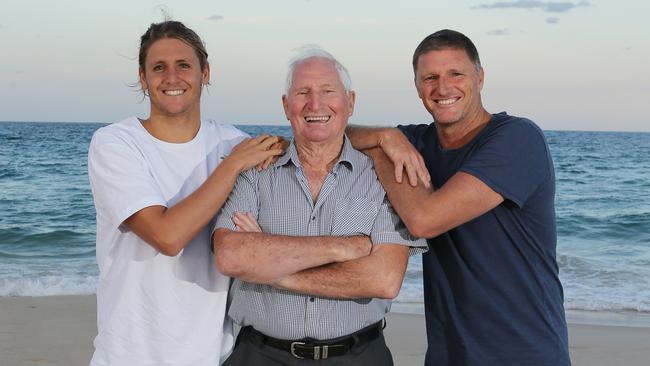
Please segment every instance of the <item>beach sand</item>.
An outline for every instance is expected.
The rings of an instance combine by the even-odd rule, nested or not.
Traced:
[[[21,297],[0,297],[0,366],[30,366],[34,365],[67,366],[88,365],[93,350],[92,341],[96,332],[95,295],[75,296]],[[574,366],[646,366],[650,364],[650,317],[632,314],[606,314],[583,312],[568,312],[571,357]],[[397,366],[422,366],[426,344],[424,316],[416,314],[391,313],[387,319],[386,337]]]

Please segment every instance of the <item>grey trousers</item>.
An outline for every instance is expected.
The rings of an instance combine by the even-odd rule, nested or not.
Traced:
[[[393,360],[390,351],[386,345],[383,334],[373,340],[361,345],[354,345],[347,354],[320,360],[299,359],[293,356],[288,352],[263,344],[260,339],[252,335],[245,326],[239,333],[234,350],[222,366],[328,366],[393,366]]]

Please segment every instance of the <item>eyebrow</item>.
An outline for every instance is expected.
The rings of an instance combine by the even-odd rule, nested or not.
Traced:
[[[311,85],[305,85],[303,86],[296,85],[292,86],[292,89],[295,89],[296,91],[308,89],[313,89]],[[335,85],[330,83],[325,83],[327,84],[321,84],[316,86],[315,89],[330,88],[335,88]]]
[[[191,62],[188,60],[183,58],[183,59],[174,60],[173,63],[187,62]],[[164,60],[160,60],[153,62],[154,66],[156,64],[162,63],[166,63],[166,61]]]

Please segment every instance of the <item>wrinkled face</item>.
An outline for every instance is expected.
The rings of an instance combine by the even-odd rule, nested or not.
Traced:
[[[192,47],[180,40],[173,38],[165,38],[154,42],[148,50],[145,61],[145,69],[140,71],[140,80],[142,87],[150,96],[152,115],[181,116],[190,113],[199,113],[201,89],[203,85],[209,82],[209,66],[201,70],[199,60]]]
[[[418,94],[426,108],[438,124],[445,125],[470,121],[482,110],[480,94],[483,84],[483,70],[477,71],[475,64],[471,62],[464,50],[456,49],[446,49],[442,50],[429,51],[418,58],[415,82]]]
[[[353,114],[354,102],[354,92],[345,90],[334,64],[329,60],[318,58],[309,58],[296,66],[293,73],[291,86],[287,94],[282,97],[286,117],[290,120],[295,138],[297,143],[311,142],[320,143],[340,143],[343,136],[348,119]]]

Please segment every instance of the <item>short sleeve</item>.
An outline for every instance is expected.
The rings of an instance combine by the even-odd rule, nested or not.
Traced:
[[[418,151],[421,155],[426,156],[427,152],[426,150],[430,148],[431,144],[431,141],[435,141],[437,139],[435,135],[435,128],[433,124],[418,124],[416,125],[398,125],[397,128],[399,130],[406,136],[409,141]]]
[[[427,247],[426,239],[419,239],[412,236],[397,214],[392,207],[387,198],[385,198],[383,203],[380,205],[378,213],[373,225],[372,231],[370,237],[373,244],[387,243],[403,245],[411,247],[410,253],[411,255],[423,253]]]
[[[143,208],[156,205],[166,206],[166,202],[149,169],[141,154],[118,138],[102,134],[101,129],[93,137],[90,144],[88,156],[88,174],[98,215],[107,215],[111,223],[116,227],[124,228],[120,226],[127,218]]]
[[[414,144],[414,142],[417,138],[418,135],[419,137],[418,129],[418,125],[398,125],[397,128],[399,130],[403,133],[412,144]]]
[[[254,167],[240,174],[237,179],[234,187],[227,200],[218,213],[213,231],[220,228],[235,229],[235,225],[232,220],[232,218],[236,212],[246,212],[251,213],[257,220],[259,211],[257,181],[259,174]]]
[[[469,160],[459,170],[474,176],[482,181],[495,191],[521,208],[527,200],[538,188],[541,184],[552,176],[552,164],[546,141],[541,130],[530,121],[523,119],[516,119],[508,122],[499,124],[496,128],[490,130],[477,146],[477,150]]]

